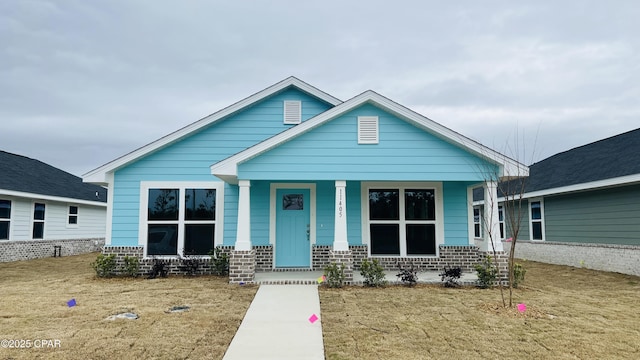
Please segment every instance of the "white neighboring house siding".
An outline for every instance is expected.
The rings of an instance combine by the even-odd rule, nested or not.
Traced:
[[[61,240],[70,239],[103,238],[106,233],[106,206],[95,206],[70,202],[64,202],[0,195],[0,198],[11,201],[11,214],[9,236],[9,241],[32,240],[33,219],[34,203],[42,203],[46,204],[45,211],[44,240]],[[78,206],[78,222],[77,226],[68,226],[68,216],[69,206]]]

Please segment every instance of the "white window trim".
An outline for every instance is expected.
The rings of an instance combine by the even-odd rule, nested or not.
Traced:
[[[505,210],[505,206],[503,205],[499,205],[498,208],[498,215],[499,229],[501,225],[503,230],[501,235],[500,233],[500,238],[501,240],[505,240],[507,235],[507,229],[505,226],[505,218],[506,220],[505,214],[506,216]],[[500,220],[500,213],[502,213],[502,220]]]
[[[283,106],[283,124],[288,125],[293,125],[300,124],[302,116],[301,107],[301,101],[297,100],[285,100]]]
[[[482,240],[484,239],[483,234],[484,230],[483,217],[483,207],[481,206],[474,206],[472,211],[473,213],[473,230],[472,228],[473,235],[475,240]],[[475,210],[479,210],[479,222],[477,223],[475,220]],[[479,236],[475,235],[475,224],[479,224]]]
[[[409,189],[434,189],[436,218],[433,222],[436,226],[435,232],[436,240],[435,247],[436,255],[407,255],[406,250],[406,223],[413,223],[404,219],[403,215],[399,221],[400,225],[400,255],[384,255],[384,257],[401,258],[410,258],[439,257],[439,249],[440,245],[444,244],[444,215],[442,182],[361,182],[361,215],[362,241],[364,245],[367,245],[369,257],[377,257],[381,255],[371,255],[370,235],[369,204],[369,189],[384,188],[404,190]],[[400,196],[400,214],[404,214],[404,196]],[[399,222],[394,220],[393,223]],[[418,221],[422,223],[425,221]]]
[[[32,240],[42,240],[46,239],[46,235],[47,229],[46,225],[47,215],[49,209],[49,205],[47,202],[43,201],[34,201],[32,202],[30,220],[31,218],[30,225],[30,233],[29,233]],[[35,217],[35,204],[44,204],[45,206],[44,216],[44,220],[36,220]],[[39,222],[43,223],[43,234],[42,238],[37,239],[33,237],[33,233],[35,222]]]
[[[138,237],[138,245],[143,247],[143,256],[145,260],[151,257],[147,253],[148,248],[147,243],[148,234],[147,227],[148,223],[147,218],[148,194],[150,189],[179,189],[179,198],[178,203],[179,207],[178,232],[178,236],[177,255],[153,255],[153,257],[160,258],[180,258],[184,247],[184,225],[192,222],[184,220],[185,207],[184,200],[184,192],[186,188],[207,189],[216,189],[216,202],[215,219],[215,223],[214,246],[218,246],[223,244],[224,229],[224,182],[217,181],[203,182],[159,181],[141,181],[140,186],[139,220]],[[167,223],[174,223],[177,221],[168,221]],[[206,258],[206,255],[201,256]]]
[[[1,217],[0,222],[7,222],[8,224],[8,230],[7,239],[0,239],[0,243],[2,241],[10,241],[12,237],[11,235],[12,231],[11,221],[13,210],[14,203],[15,202],[10,199],[3,199],[5,198],[1,199],[0,200],[8,201],[10,205],[10,209],[9,218],[2,218]]]
[[[532,241],[545,241],[546,237],[545,230],[545,223],[544,218],[545,220],[544,203],[543,198],[533,198],[528,200],[528,207],[529,229],[529,239]],[[541,218],[540,220],[535,220],[537,223],[538,221],[541,223],[541,227],[542,239],[533,239],[533,228],[532,223],[534,221],[532,218],[531,204],[534,202],[540,202],[540,206]]]
[[[81,207],[76,204],[67,204],[67,211],[66,228],[79,228],[79,222],[80,208]],[[76,216],[76,222],[75,224],[71,224],[68,219],[72,216]],[[77,209],[77,213],[75,214],[71,214],[71,207],[76,207]]]
[[[358,144],[379,144],[379,120],[378,116],[358,116],[357,121],[357,128]],[[374,129],[363,129],[363,125],[374,126]],[[375,130],[375,136],[372,137],[372,135]]]

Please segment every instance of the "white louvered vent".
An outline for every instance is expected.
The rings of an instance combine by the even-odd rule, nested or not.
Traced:
[[[284,101],[284,124],[299,124],[301,121],[301,101]]]
[[[379,139],[378,116],[362,116],[358,118],[358,144],[379,144]]]

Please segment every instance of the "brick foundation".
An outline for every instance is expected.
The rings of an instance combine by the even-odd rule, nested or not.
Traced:
[[[344,272],[345,277],[344,280],[347,284],[353,282],[353,257],[351,251],[338,251],[330,250],[329,255],[329,263],[336,263],[339,267],[342,263],[345,267]]]
[[[274,260],[273,251],[273,245],[267,245],[265,246],[254,246],[253,249],[255,252],[255,271],[260,272],[271,271],[273,268],[273,258]]]
[[[249,283],[254,281],[254,277],[256,264],[256,250],[242,251],[234,251],[231,254],[230,258],[229,275],[229,283],[240,283],[242,282]]]
[[[475,271],[474,267],[480,260],[480,252],[476,246],[440,246],[439,257],[374,257],[385,270],[398,270],[399,266],[408,267],[412,265],[418,271],[440,271],[447,267],[460,267],[463,272],[471,272]],[[359,269],[363,259],[367,258],[368,254],[367,245],[351,247],[353,253],[354,265],[354,269]]]
[[[104,246],[105,238],[88,238],[86,239],[45,240],[38,240],[22,241],[18,240],[12,241],[0,241],[0,262],[8,262],[24,260],[29,260],[39,258],[52,257],[54,254],[54,246],[60,246],[60,256],[67,256],[99,251]]]

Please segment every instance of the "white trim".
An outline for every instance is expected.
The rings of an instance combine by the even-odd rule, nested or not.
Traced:
[[[545,241],[546,237],[545,232],[545,223],[544,218],[545,220],[544,207],[544,202],[543,198],[530,198],[528,203],[529,237],[530,241]],[[537,222],[539,221],[541,224],[541,231],[542,239],[533,239],[533,228],[532,224],[533,220],[532,217],[531,204],[534,202],[540,202],[540,206],[541,218],[540,220],[534,220]]]
[[[276,194],[276,190],[281,189],[310,189],[310,255],[310,267],[313,267],[313,247],[316,243],[316,183],[271,183],[270,188],[269,234],[269,244],[272,245],[273,255],[273,260],[272,267],[276,269],[276,209],[277,203]]]
[[[72,198],[55,196],[45,195],[40,194],[8,190],[4,189],[0,189],[0,195],[3,195],[30,199],[35,200],[50,201],[88,205],[94,206],[107,207],[107,203],[101,202],[91,201]]]
[[[378,116],[357,116],[357,144],[379,144],[379,121]]]
[[[483,222],[482,220],[484,215],[483,212],[483,206],[474,206],[472,207],[473,213],[473,222],[472,220],[473,226],[472,230],[473,232],[473,236],[474,240],[484,240],[483,232]],[[477,223],[479,226],[479,236],[476,236],[475,231],[476,222],[475,219],[475,210],[478,210],[479,214],[479,222]]]
[[[133,151],[83,175],[83,181],[86,182],[102,184],[106,182],[106,174],[112,172],[121,167],[165,146],[175,142],[194,132],[199,130],[263,99],[287,88],[291,86],[295,87],[334,106],[342,103],[342,101],[292,76],[219,111],[205,117],[187,126]]]
[[[9,203],[9,218],[1,218],[0,221],[3,222],[7,222],[8,224],[8,230],[7,239],[0,239],[0,242],[7,241],[11,241],[12,237],[11,235],[13,226],[11,226],[12,220],[12,218],[14,211],[12,211],[14,207],[14,201],[10,199],[6,198],[0,198],[0,200],[8,201]]]
[[[49,204],[45,201],[33,200],[32,202],[30,220],[31,220],[30,225],[30,233],[29,233],[31,240],[42,240],[46,239],[47,225],[46,227],[47,217],[47,213],[49,209],[50,211]],[[40,220],[35,219],[35,204],[43,204],[45,208],[44,209],[44,219]],[[34,238],[33,236],[34,226],[36,222],[43,224],[42,238]]]
[[[399,189],[403,191],[409,188],[422,189],[433,189],[435,198],[435,221],[433,222],[436,226],[435,234],[436,238],[435,249],[435,255],[406,255],[406,239],[405,230],[402,225],[406,225],[406,220],[400,218],[400,255],[384,255],[384,257],[396,257],[400,258],[409,257],[439,257],[439,249],[440,245],[444,244],[444,222],[443,189],[442,182],[361,182],[361,201],[362,241],[363,245],[367,245],[369,257],[376,256],[371,254],[369,220],[369,190],[373,188],[386,188]],[[400,214],[404,214],[404,196],[400,196],[399,202]]]
[[[640,182],[640,174],[633,174],[635,175],[630,175],[594,181],[560,187],[545,189],[523,194],[523,198],[534,198],[552,195],[557,195],[567,193],[583,191],[595,190],[603,188],[634,184]]]
[[[259,155],[319,126],[365,103],[370,103],[401,118],[426,131],[450,143],[463,148],[477,156],[501,166],[499,176],[527,176],[529,172],[528,167],[512,159],[459,134],[427,118],[376,93],[369,90],[306,121],[236,154],[211,166],[211,173],[220,179],[233,184],[237,183],[237,168],[239,164]]]
[[[184,198],[184,192],[186,188],[207,189],[216,189],[215,231],[214,240],[214,246],[218,246],[223,244],[224,229],[224,182],[218,181],[140,181],[140,188],[139,220],[138,237],[138,245],[143,247],[143,254],[144,258],[148,258],[147,235],[147,215],[148,197],[149,189],[156,189],[160,188],[169,189],[179,189],[179,197],[178,201],[179,211],[179,215],[178,220],[170,222],[178,224],[178,240],[177,249],[178,255],[163,255],[158,257],[166,257],[170,258],[179,257],[184,247],[184,226],[188,221],[184,220],[185,209]]]
[[[297,100],[285,100],[283,106],[283,124],[288,125],[295,125],[301,123],[302,116],[301,105],[301,101]]]
[[[75,229],[79,228],[80,212],[80,208],[81,207],[76,204],[71,203],[67,204],[67,211],[66,228],[70,228]],[[71,224],[68,219],[72,216],[76,216],[76,222],[75,224]],[[71,207],[76,207],[76,214],[71,214],[70,209],[71,211]]]
[[[474,208],[473,199],[473,192],[474,186],[467,186],[467,208],[468,224],[467,222],[468,230],[468,241],[469,245],[475,245],[474,217],[473,206]]]
[[[114,173],[107,173],[106,177],[108,185],[107,197],[106,226],[105,242],[105,246],[110,246],[112,243],[113,213],[114,195],[115,191],[114,190],[115,186],[114,177]]]

